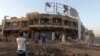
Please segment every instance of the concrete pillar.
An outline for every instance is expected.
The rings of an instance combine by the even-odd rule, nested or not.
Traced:
[[[79,17],[78,18],[78,39],[81,40],[81,21]]]
[[[52,32],[52,40],[55,40],[55,32]]]
[[[62,33],[62,43],[65,43],[65,35],[66,34]]]
[[[89,44],[89,40],[90,36],[89,35],[85,35],[85,43],[88,44]]]
[[[31,37],[33,41],[34,37],[33,39],[34,36],[34,31],[32,29],[32,36]]]

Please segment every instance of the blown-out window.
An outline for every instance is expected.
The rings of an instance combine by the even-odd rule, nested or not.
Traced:
[[[21,23],[22,28],[23,27],[27,27],[28,25],[28,21],[24,21],[22,22]]]
[[[68,20],[64,20],[64,25],[68,25]]]
[[[29,25],[33,25],[34,24],[34,20],[29,20]]]
[[[53,23],[54,25],[58,25],[62,24],[62,22],[61,18],[53,18]]]
[[[6,22],[6,24],[5,24],[7,28],[11,26],[10,23],[11,22]]]
[[[37,24],[39,24],[39,19],[34,19],[34,23]]]
[[[49,19],[47,18],[41,18],[41,24],[49,24]]]

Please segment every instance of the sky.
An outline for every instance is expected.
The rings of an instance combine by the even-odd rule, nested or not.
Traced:
[[[100,0],[0,0],[0,24],[5,15],[9,16],[10,17],[17,16],[15,17],[20,17],[25,16],[26,13],[32,12],[36,12],[45,13],[45,2],[54,2],[63,4],[68,5],[74,8],[78,11],[79,15],[80,18],[82,22],[85,27],[91,30],[93,30],[93,32],[94,32],[96,36],[100,36],[100,24],[99,26],[100,22],[99,23],[100,19],[100,10],[99,12],[100,8]]]

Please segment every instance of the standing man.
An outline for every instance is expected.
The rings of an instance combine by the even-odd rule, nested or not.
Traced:
[[[18,56],[26,56],[26,39],[23,35],[23,32],[20,32],[19,35],[20,36],[16,39],[18,47],[17,50],[18,50],[17,54],[18,52]]]
[[[42,44],[44,44],[45,46],[46,42],[46,36],[43,32],[41,38],[42,36]]]

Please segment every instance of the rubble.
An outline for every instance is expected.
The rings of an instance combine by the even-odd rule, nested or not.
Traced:
[[[71,46],[60,44],[46,44],[48,45],[36,44],[32,43],[28,45],[27,48],[27,53],[26,51],[27,55],[28,56],[99,56],[100,54],[99,52],[100,50],[95,50],[97,49],[93,50],[95,49],[87,49],[86,51],[85,47],[86,48],[85,46],[84,50],[82,46],[82,49],[78,48],[73,45]],[[17,45],[16,47],[17,43],[15,42],[13,43],[9,42],[3,43],[5,42],[1,43],[0,44],[1,44],[0,47],[0,53],[3,53],[1,54],[0,55],[1,56],[17,56]]]

